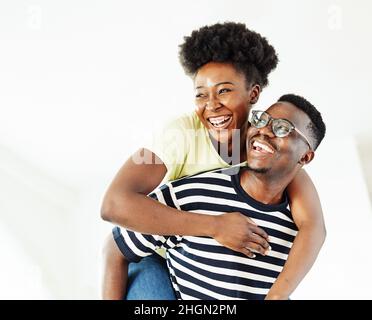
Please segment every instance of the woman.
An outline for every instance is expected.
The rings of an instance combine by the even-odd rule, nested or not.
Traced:
[[[145,196],[163,181],[167,181],[209,170],[238,164],[245,161],[245,135],[247,130],[249,110],[257,101],[261,91],[268,83],[268,74],[276,67],[278,60],[274,48],[260,35],[247,29],[244,24],[232,22],[207,26],[193,32],[180,47],[180,61],[186,72],[194,80],[196,111],[190,115],[182,117],[169,124],[165,132],[173,134],[164,136],[150,149],[140,149],[124,164],[114,179],[105,196],[102,207],[102,218],[129,229],[144,233],[163,235],[211,236],[224,246],[252,257],[252,250],[264,254],[269,248],[266,233],[247,218],[239,213],[228,213],[218,216],[209,216],[177,210],[165,206]],[[130,266],[135,279],[128,289],[127,298],[142,299],[172,299],[172,289],[164,262],[159,258],[144,258],[138,265]],[[290,185],[288,192],[291,202],[291,210],[310,210],[321,217],[322,211],[317,193],[308,175],[302,170]],[[106,264],[103,293],[104,298],[113,299],[122,297],[110,295],[110,288],[118,281],[115,269],[107,267],[115,257],[117,252],[111,235],[106,245]],[[152,159],[140,164],[138,159]],[[174,144],[175,132],[178,139]]]

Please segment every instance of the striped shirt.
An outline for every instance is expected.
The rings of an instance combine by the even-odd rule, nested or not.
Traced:
[[[281,203],[277,205],[266,205],[255,200],[246,193],[240,184],[240,175],[229,168],[204,173],[180,179],[166,184],[156,190],[149,196],[164,204],[177,209],[210,215],[218,215],[228,212],[240,212],[250,218],[269,235],[270,245],[272,249],[265,257],[257,253],[255,258],[251,258],[222,246],[214,238],[189,236],[170,236],[148,235],[130,231],[118,227],[114,227],[113,234],[117,245],[129,262],[137,262],[142,258],[155,253],[159,249],[165,249],[167,262],[173,287],[178,299],[201,299],[205,300],[216,299],[264,299],[266,295],[280,273],[286,261],[291,247],[298,230],[293,220],[289,207],[287,198]]]

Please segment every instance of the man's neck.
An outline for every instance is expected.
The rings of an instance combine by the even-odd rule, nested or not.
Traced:
[[[281,203],[283,200],[283,194],[285,189],[292,180],[295,175],[288,175],[285,177],[274,177],[267,173],[257,173],[251,170],[247,169],[242,169],[240,176],[240,183],[245,192],[253,198],[258,201],[265,204],[272,205]]]

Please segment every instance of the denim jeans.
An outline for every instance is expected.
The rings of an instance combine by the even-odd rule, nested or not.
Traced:
[[[177,300],[172,286],[169,273],[165,259],[156,254],[152,255],[144,258],[139,263],[130,263],[128,269],[128,282],[126,300]]]

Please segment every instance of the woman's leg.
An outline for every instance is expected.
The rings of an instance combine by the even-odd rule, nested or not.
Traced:
[[[138,263],[129,263],[128,272],[129,277],[128,280],[127,293],[125,299],[128,300],[177,300],[171,283],[169,273],[166,262],[166,260],[157,254],[152,255],[144,258]]]

